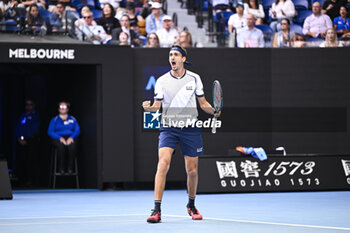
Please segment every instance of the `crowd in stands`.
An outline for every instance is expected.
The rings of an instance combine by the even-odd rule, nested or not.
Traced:
[[[233,2],[229,0],[213,0],[213,4],[214,18],[222,17],[227,19],[227,33],[229,36],[229,47],[308,47],[306,46],[334,47],[348,46],[350,38],[350,20],[347,7],[350,5],[350,0],[326,0],[322,3],[318,0],[285,0],[277,0],[274,2],[267,0],[262,0],[260,3],[256,0],[247,0],[245,3],[241,2]]]
[[[191,35],[188,30],[180,31],[169,15],[164,14],[162,0],[0,0],[0,18],[1,26],[0,31],[7,31],[34,35],[59,34],[68,35],[74,38],[96,44],[115,44],[136,47],[169,47],[176,43],[186,47],[197,46],[192,41]],[[350,37],[350,21],[347,8],[350,4],[350,0],[277,0],[273,2],[269,0],[246,0],[242,3],[235,0],[208,0],[213,7],[214,18],[225,11],[226,23],[226,38],[228,34],[230,47],[301,47],[298,41],[313,42],[326,47],[348,45],[347,41]],[[335,35],[329,35],[340,43],[327,43],[327,33]]]
[[[68,35],[79,40],[86,41],[96,44],[112,44],[125,45],[135,47],[169,47],[176,43],[180,43],[187,47],[192,46],[191,35],[187,32],[183,33],[180,40],[180,32],[173,22],[172,17],[163,13],[162,6],[162,0],[154,0],[152,1],[142,0],[36,0],[0,0],[0,18],[1,26],[0,31],[45,36],[46,34],[63,35]]]

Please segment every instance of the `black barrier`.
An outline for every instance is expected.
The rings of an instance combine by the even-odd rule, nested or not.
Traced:
[[[264,161],[260,161],[249,156],[235,157],[203,156],[199,161],[199,176],[198,193],[216,193],[249,192],[295,191],[339,190],[350,190],[350,155],[326,155],[322,156],[318,155],[309,156],[305,155],[291,155],[289,156],[277,156],[271,157]]]
[[[188,68],[200,75],[204,86],[206,98],[211,101],[211,84],[216,79],[221,81],[224,93],[224,110],[221,117],[223,127],[214,135],[207,131],[203,133],[205,154],[226,154],[228,148],[236,146],[248,146],[270,148],[285,147],[288,153],[319,153],[350,154],[349,108],[350,92],[350,84],[347,72],[349,48],[257,49],[200,48],[202,49],[188,49],[188,58],[194,65]],[[67,93],[76,97],[81,113],[80,119],[85,122],[82,128],[81,146],[85,149],[80,160],[83,187],[102,187],[103,182],[153,182],[157,163],[157,154],[158,132],[143,130],[143,111],[141,106],[142,100],[153,99],[154,85],[157,78],[169,70],[168,49],[132,49],[127,47],[59,44],[0,43],[0,62],[3,67],[14,63],[20,72],[27,73],[20,64],[53,65],[61,64],[68,73],[73,70],[79,74],[79,69],[89,65],[89,83],[84,80],[85,76],[81,75],[78,81],[73,81],[76,91]],[[178,149],[176,154],[173,158],[168,181],[186,181],[183,158]],[[1,119],[3,132],[11,132],[11,126],[6,120],[14,119],[3,106]],[[2,145],[12,145],[7,135],[2,134]],[[17,102],[12,99],[6,104],[9,108]],[[199,110],[200,116],[206,119],[210,116]],[[18,88],[12,93],[22,93],[22,89]],[[3,86],[1,90],[12,90]],[[48,95],[54,94],[47,88]],[[24,77],[19,84],[26,82]],[[81,94],[88,96],[87,101]],[[88,111],[94,111],[93,117]],[[92,102],[93,109],[88,109]],[[46,78],[59,79],[54,76]]]
[[[6,159],[0,158],[0,200],[3,199],[12,199],[13,197],[12,192],[12,188],[10,182],[8,168]]]

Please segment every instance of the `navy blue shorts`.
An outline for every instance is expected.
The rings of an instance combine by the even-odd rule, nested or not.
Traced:
[[[201,128],[165,128],[161,127],[160,131],[159,140],[159,144],[158,148],[169,147],[175,150],[178,144],[180,144],[181,152],[184,155],[192,157],[196,157],[204,154],[203,144],[201,134]]]

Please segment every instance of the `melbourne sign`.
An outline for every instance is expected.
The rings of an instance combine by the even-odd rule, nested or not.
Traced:
[[[74,56],[75,50],[73,49],[44,49],[40,48],[40,49],[33,48],[29,49],[25,48],[21,48],[11,49],[10,47],[9,52],[9,58],[14,59],[12,58],[19,59],[43,59],[64,60],[71,60],[75,59],[75,54]]]

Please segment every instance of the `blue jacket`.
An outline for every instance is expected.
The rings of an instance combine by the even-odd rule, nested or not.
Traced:
[[[37,114],[35,110],[34,110],[29,114],[23,113],[20,117],[17,124],[15,133],[17,138],[22,137],[23,135],[24,139],[35,136],[39,135],[40,118],[38,114]]]
[[[78,137],[80,134],[80,129],[79,125],[77,121],[73,116],[69,115],[68,114],[67,120],[63,121],[59,116],[55,116],[50,122],[48,130],[48,135],[53,139],[59,139],[64,136],[68,136],[74,139]]]
[[[157,28],[156,20],[153,14],[150,14],[150,15],[146,17],[146,30],[147,34],[154,33],[158,30],[162,28],[163,28],[162,23],[162,19],[164,16],[164,14],[161,15],[160,18],[159,22],[160,28]]]

